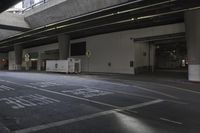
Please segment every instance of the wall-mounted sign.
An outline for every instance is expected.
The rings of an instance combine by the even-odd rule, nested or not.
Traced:
[[[27,52],[27,54],[25,54],[25,62],[29,62],[30,60],[30,56]]]
[[[90,50],[89,49],[86,53],[86,55],[88,58],[91,57],[92,54]]]

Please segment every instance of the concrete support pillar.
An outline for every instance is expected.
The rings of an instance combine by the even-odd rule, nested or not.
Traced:
[[[42,53],[38,52],[38,60],[37,64],[38,62],[37,66],[37,70],[40,71],[41,71],[42,62],[41,58],[41,54]]]
[[[200,10],[195,10],[191,11],[187,11],[185,14],[185,17],[186,33],[187,44],[188,54],[189,67],[188,74],[189,75],[188,77],[190,81],[200,82]]]
[[[58,36],[59,50],[59,59],[61,60],[65,60],[69,58],[70,54],[69,55],[70,51],[70,36],[68,35],[63,34]]]
[[[14,46],[15,56],[15,70],[21,70],[22,68],[22,53],[23,51],[22,46],[18,45],[16,45]]]

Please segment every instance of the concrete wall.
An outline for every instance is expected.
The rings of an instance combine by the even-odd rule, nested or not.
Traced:
[[[126,73],[133,74],[135,73],[134,69],[135,68],[144,67],[150,66],[149,65],[149,45],[145,43],[134,42],[131,38],[148,37],[159,35],[163,35],[168,34],[183,32],[185,31],[183,22],[179,24],[175,24],[171,25],[154,27],[141,29],[137,30],[132,30],[112,33],[93,36],[76,40],[72,40],[71,43],[78,42],[86,41],[87,45],[87,50],[91,51],[91,57],[89,58],[85,56],[75,57],[76,58],[80,58],[82,61],[82,71],[97,72],[120,73]],[[56,49],[58,49],[58,44],[52,44],[44,46],[27,49],[24,50],[24,54],[26,53],[35,52],[39,52],[39,55],[45,51]],[[150,64],[153,65],[154,63],[154,48],[152,47],[150,48],[151,54],[151,60]],[[130,61],[134,61],[134,67],[130,67]],[[108,65],[108,63],[111,63],[111,66]],[[38,64],[38,68],[40,65],[42,64]]]
[[[69,18],[84,14],[94,11],[102,9],[108,7],[123,3],[128,1],[130,0],[49,0],[48,2],[44,4],[34,8],[26,12],[25,13],[25,18],[27,21],[31,26],[33,28],[49,24],[55,22],[61,21]]]
[[[15,70],[15,64],[16,66],[15,61],[15,55],[14,51],[10,51],[8,54],[9,65],[8,69],[11,70]]]
[[[10,13],[8,12],[4,12],[0,14],[0,25],[6,25],[10,26],[9,25],[14,27],[14,26],[18,27],[29,28],[29,25],[25,22],[24,17],[24,15]]]
[[[14,14],[6,12],[4,12],[0,14],[0,25],[2,26],[6,25],[4,26],[20,27],[25,28],[29,28],[29,25],[25,22],[24,17],[23,15]],[[9,30],[1,29],[0,30],[0,40],[2,40],[8,38],[10,36],[12,36],[20,33],[22,32]]]
[[[96,72],[100,72],[119,73],[134,73],[134,69],[130,67],[129,63],[131,60],[134,61],[133,43],[130,39],[130,38],[125,37],[127,36],[121,32],[117,32],[119,33],[114,33],[101,35],[95,36],[90,37],[74,41],[75,42],[82,41],[86,41],[87,45],[87,50],[91,51],[91,53],[92,53],[90,58],[85,57],[81,57],[83,66],[83,71]],[[111,62],[111,66],[107,65]]]

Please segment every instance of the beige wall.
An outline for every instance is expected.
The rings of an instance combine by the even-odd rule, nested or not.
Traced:
[[[85,56],[76,57],[76,58],[80,58],[82,62],[82,71],[97,72],[119,73],[123,73],[134,74],[134,68],[140,67],[147,66],[149,65],[149,48],[148,44],[144,43],[133,42],[132,38],[145,37],[149,37],[158,35],[162,35],[176,33],[184,32],[185,31],[183,22],[179,24],[170,25],[164,26],[160,26],[142,29],[125,31],[112,33],[93,36],[76,40],[72,40],[71,43],[77,42],[86,41],[87,45],[87,50],[90,50],[92,54],[90,58],[88,58]],[[44,52],[45,51],[49,50],[58,49],[58,44],[52,44],[44,46],[27,49],[24,50],[24,54],[30,52],[39,52],[39,54]],[[153,64],[154,60],[153,52],[151,52],[151,64]],[[130,65],[130,61],[134,61],[134,67],[133,69]],[[110,68],[108,65],[109,61],[111,64]],[[146,52],[146,56],[144,56],[143,52]],[[151,48],[151,51],[153,51],[153,48]],[[37,65],[40,66],[40,64]]]

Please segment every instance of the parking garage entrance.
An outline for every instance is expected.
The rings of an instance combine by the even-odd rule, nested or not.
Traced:
[[[182,72],[186,73],[188,69],[187,49],[185,35],[185,33],[177,33],[173,34],[166,35],[147,37],[141,38],[137,38],[134,40],[136,45],[139,44],[137,45],[145,44],[148,50],[146,60],[148,60],[149,67],[147,67],[149,72],[160,72],[164,71],[177,72]]]
[[[187,51],[186,44],[184,43],[174,42],[176,43],[162,44],[156,44],[155,57],[155,69],[158,70],[175,70],[179,71],[180,70],[187,71],[188,62],[187,59]]]
[[[38,67],[38,60],[39,56],[37,52],[32,52],[34,53],[30,53],[30,63],[29,61],[30,65],[30,70],[36,71]]]

